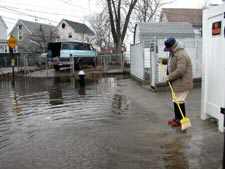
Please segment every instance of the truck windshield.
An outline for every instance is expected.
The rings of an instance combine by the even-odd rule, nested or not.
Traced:
[[[65,50],[91,50],[91,48],[90,44],[82,43],[74,42],[72,43],[63,43],[62,45],[62,49]]]

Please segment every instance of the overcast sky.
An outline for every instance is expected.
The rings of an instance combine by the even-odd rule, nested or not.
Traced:
[[[91,15],[101,10],[102,6],[101,2],[105,0],[0,0],[0,16],[2,16],[9,28],[8,31],[9,32],[18,19],[23,19],[32,21],[36,21],[49,24],[56,25],[63,18],[75,21],[85,22],[84,16]],[[189,8],[201,8],[205,0],[176,0],[175,2],[169,5],[163,7]],[[208,0],[214,3],[222,1],[220,0]]]

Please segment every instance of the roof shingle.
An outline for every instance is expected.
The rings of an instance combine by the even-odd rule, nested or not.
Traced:
[[[176,8],[163,8],[161,14],[161,18],[163,13],[164,14],[165,14],[167,18],[168,22],[186,22],[190,23],[194,26],[201,26],[202,24],[202,9],[194,9]]]
[[[49,32],[54,30],[56,29],[55,26],[50,25],[41,23],[34,22],[23,20],[18,20],[21,22],[33,33],[37,33],[41,31],[42,29],[43,31],[44,32],[49,33]]]
[[[74,32],[81,33],[85,33],[89,35],[94,35],[94,33],[87,25],[80,23],[68,20],[65,19],[65,21],[76,31]]]
[[[171,34],[194,34],[193,31],[192,25],[190,23],[180,22],[174,23],[176,22],[169,22],[167,23],[140,23],[136,24],[138,25],[140,30],[140,34],[162,35]]]
[[[3,19],[2,16],[0,16],[0,20],[6,28],[7,29],[8,29],[7,25]]]

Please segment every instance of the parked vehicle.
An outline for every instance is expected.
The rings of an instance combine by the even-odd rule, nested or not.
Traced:
[[[57,71],[70,68],[72,63],[74,63],[74,66],[76,70],[79,70],[81,66],[88,65],[96,66],[96,51],[92,46],[90,43],[76,42],[52,42],[48,44],[48,59],[52,61],[54,69]]]

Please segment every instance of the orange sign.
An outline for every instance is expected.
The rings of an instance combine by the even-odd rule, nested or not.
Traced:
[[[220,35],[221,33],[221,21],[217,22],[214,22],[212,25],[212,35]]]
[[[15,48],[16,46],[16,38],[14,36],[10,35],[10,38],[8,40],[8,47],[11,48]]]

